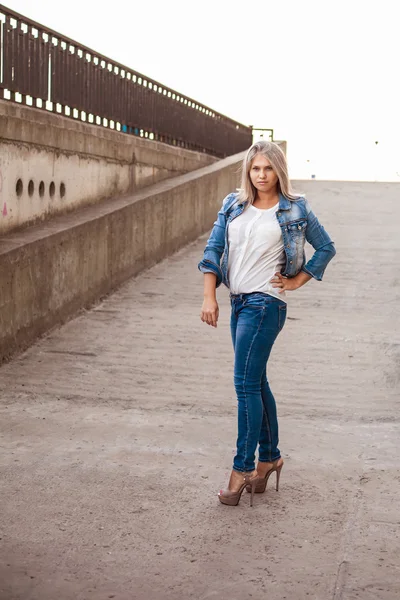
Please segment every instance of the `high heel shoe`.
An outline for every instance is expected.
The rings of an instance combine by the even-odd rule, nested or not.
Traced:
[[[257,466],[258,478],[255,488],[254,492],[252,491],[252,486],[248,485],[246,487],[246,491],[250,493],[256,493],[261,493],[265,492],[270,475],[274,472],[276,472],[276,491],[279,491],[279,485],[280,475],[284,462],[282,458],[280,458],[270,464],[273,466],[263,475],[259,473],[262,472],[261,465],[266,463],[259,462]]]
[[[253,498],[259,478],[256,470],[248,473],[244,473],[232,470],[227,490],[222,490],[218,493],[218,497],[221,503],[232,506],[238,506],[242,494],[247,485],[248,491],[251,493],[250,506],[253,506]],[[231,488],[238,488],[232,490]]]

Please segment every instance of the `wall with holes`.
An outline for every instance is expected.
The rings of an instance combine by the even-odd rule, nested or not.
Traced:
[[[95,205],[72,215],[61,216],[50,225],[45,223],[7,236],[0,242],[0,362],[28,344],[55,325],[63,322],[81,308],[87,307],[128,279],[173,253],[210,229],[221,204],[221,199],[237,187],[239,180],[239,166],[243,158],[243,153],[139,191],[135,195],[109,202],[101,211]]]
[[[177,176],[213,163],[218,159],[203,153],[195,152],[101,128],[43,111],[0,100],[0,235],[45,219],[111,198],[129,193],[168,178]]]

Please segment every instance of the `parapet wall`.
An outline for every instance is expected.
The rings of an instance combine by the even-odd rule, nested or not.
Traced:
[[[67,319],[80,309],[88,306],[129,278],[166,257],[210,229],[225,195],[238,187],[238,167],[244,154],[239,154],[193,172],[157,184],[128,197],[104,201],[98,205],[82,208],[72,213],[55,217],[49,221],[0,238],[0,362],[18,350],[25,348],[39,336]]]
[[[172,177],[192,171],[213,163],[217,160],[209,155],[175,147],[67,118],[57,114],[0,100],[0,235],[4,234],[35,222],[113,197],[129,193]]]

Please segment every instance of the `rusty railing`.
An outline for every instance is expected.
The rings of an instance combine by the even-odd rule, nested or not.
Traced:
[[[189,149],[205,152],[220,157],[232,155],[248,148],[252,142],[252,129],[229,118],[192,99],[165,86],[7,8],[0,4],[0,98],[53,112],[100,126]]]

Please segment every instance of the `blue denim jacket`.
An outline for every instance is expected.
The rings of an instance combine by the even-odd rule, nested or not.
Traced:
[[[312,211],[306,199],[302,197],[295,201],[289,200],[280,193],[279,198],[279,208],[276,214],[282,233],[286,258],[286,263],[280,273],[289,278],[297,275],[301,270],[318,280],[322,280],[323,274],[327,265],[336,253],[335,247],[329,236]],[[204,255],[198,266],[199,270],[204,273],[214,273],[217,277],[217,287],[223,282],[229,289],[228,270],[228,258],[229,254],[228,233],[229,224],[244,211],[245,204],[237,204],[238,193],[231,193],[224,200],[205,248]],[[304,248],[306,239],[316,251],[307,263]]]

